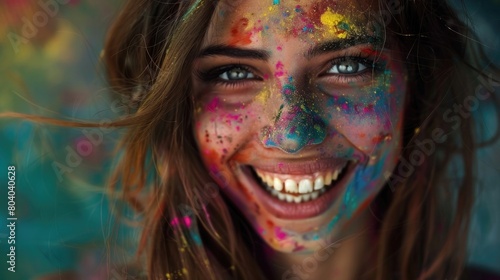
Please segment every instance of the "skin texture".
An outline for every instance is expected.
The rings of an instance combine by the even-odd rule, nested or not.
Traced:
[[[366,223],[366,219],[360,218],[386,181],[386,175],[392,172],[400,153],[403,115],[406,90],[406,71],[397,50],[384,46],[382,34],[377,32],[367,15],[371,8],[369,3],[346,1],[283,1],[274,3],[270,1],[243,1],[236,4],[221,2],[202,47],[223,46],[223,51],[202,55],[195,61],[193,79],[196,106],[194,132],[204,163],[224,192],[239,208],[256,231],[271,248],[280,253],[296,252],[302,254],[311,253],[345,236],[353,224]],[[348,160],[351,167],[339,193],[326,210],[313,217],[297,219],[278,217],[263,207],[262,198],[249,184],[242,171],[242,164],[257,167],[263,165],[304,164],[311,167],[319,160],[337,160]],[[260,50],[252,56],[234,57],[228,54],[227,47],[248,50]],[[349,62],[360,69],[356,73],[339,73],[339,66]],[[240,73],[242,79],[226,82],[231,73]],[[226,72],[213,70],[227,66]]]

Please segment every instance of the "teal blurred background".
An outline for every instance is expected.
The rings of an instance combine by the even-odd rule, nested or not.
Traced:
[[[120,234],[114,239],[114,224],[110,214],[110,204],[102,187],[115,159],[112,152],[122,131],[101,132],[102,142],[97,130],[71,129],[37,125],[24,121],[0,120],[0,186],[7,186],[7,166],[16,165],[16,273],[7,272],[8,232],[6,228],[7,188],[0,187],[0,279],[35,279],[40,276],[67,270],[76,271],[80,279],[120,279],[118,264],[127,262],[132,256],[139,233],[124,225],[117,230]],[[92,1],[66,0],[54,1],[0,0],[0,112],[13,111],[60,118],[65,117],[94,120],[116,117],[118,112],[110,105],[109,94],[99,57],[106,31],[122,4],[122,0]],[[472,224],[470,241],[471,263],[500,272],[500,144],[480,150],[480,186]],[[499,22],[500,0],[467,2],[467,10],[492,59],[500,64]],[[493,131],[498,124],[497,117],[486,108],[477,114],[484,118],[484,126]],[[39,3],[56,3],[49,8]],[[90,146],[89,135],[95,140]],[[75,150],[83,157],[75,157]],[[464,8],[457,4],[459,11]]]
[[[132,255],[133,245],[138,239],[137,233],[125,227],[121,228],[119,237],[113,238],[114,224],[110,214],[110,206],[103,187],[114,159],[112,151],[119,137],[120,131],[112,131],[105,133],[101,142],[93,129],[71,129],[39,125],[17,120],[0,120],[0,185],[6,186],[0,190],[0,256],[0,279],[34,279],[39,276],[70,270],[76,271],[79,279],[120,279],[117,264],[128,262]],[[0,5],[0,74],[0,111],[14,111],[59,118],[66,117],[99,121],[105,118],[115,118],[116,114],[111,107],[103,70],[99,58],[107,28],[121,6],[122,0],[92,1],[41,1],[1,0]],[[7,168],[10,164],[16,166],[16,273],[7,272],[7,230],[6,226],[7,190]],[[94,142],[90,146],[85,134],[94,135]]]

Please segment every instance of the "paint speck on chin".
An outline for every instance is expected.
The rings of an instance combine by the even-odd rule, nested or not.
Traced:
[[[275,226],[274,232],[277,239],[281,241],[282,240],[286,238],[287,236],[287,234],[280,229],[282,228],[276,227]]]
[[[300,245],[296,242],[295,241],[294,248],[292,251],[295,252],[297,252],[302,250],[306,248],[305,247],[301,245]]]

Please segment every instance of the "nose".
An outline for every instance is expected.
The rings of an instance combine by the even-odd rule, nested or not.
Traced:
[[[280,149],[288,153],[296,153],[308,145],[313,145],[322,143],[326,137],[327,133],[327,126],[318,113],[311,109],[304,100],[297,102],[290,102],[285,97],[285,104],[282,104],[276,116],[272,125],[267,126],[262,130],[261,141],[265,147],[272,147]]]

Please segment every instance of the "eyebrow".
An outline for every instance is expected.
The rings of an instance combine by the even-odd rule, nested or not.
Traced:
[[[379,46],[382,44],[382,40],[380,37],[368,36],[359,36],[357,37],[352,37],[345,39],[338,39],[319,44],[306,52],[305,57],[311,59],[312,57],[331,52],[337,51],[348,48],[354,46],[364,44],[370,44],[375,46]]]
[[[246,58],[262,60],[268,60],[270,56],[269,52],[264,50],[248,49],[244,49],[230,46],[226,45],[211,45],[201,50],[200,54],[197,56],[200,58],[210,56],[226,56],[236,58]]]
[[[262,60],[267,61],[270,57],[270,52],[265,50],[253,49],[244,49],[227,45],[211,45],[201,50],[197,58],[201,58],[209,56],[224,56],[236,58],[244,58]],[[308,59],[322,54],[340,50],[357,45],[364,44],[380,45],[382,42],[381,38],[369,36],[360,36],[356,37],[352,37],[347,39],[338,39],[319,44],[306,52],[305,57]]]

